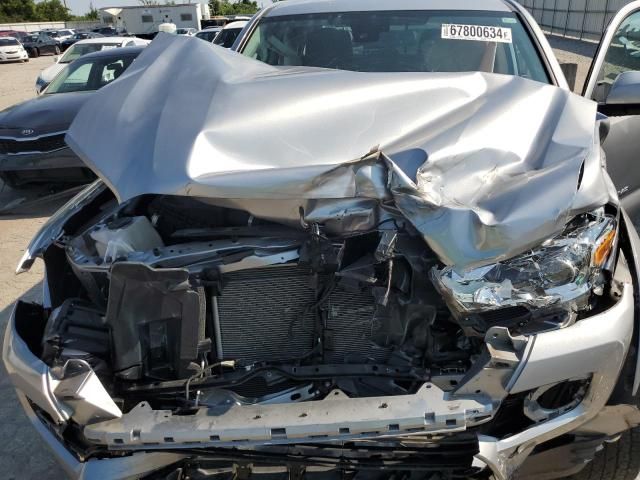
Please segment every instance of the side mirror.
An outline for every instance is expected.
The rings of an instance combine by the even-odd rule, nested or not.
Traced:
[[[636,71],[628,71],[626,72],[620,73],[611,86],[604,103],[607,105],[636,105],[640,104],[640,72]]]
[[[608,117],[601,113],[597,111],[596,117],[597,125],[598,123],[600,144],[602,145],[605,141],[610,131],[610,121]]]

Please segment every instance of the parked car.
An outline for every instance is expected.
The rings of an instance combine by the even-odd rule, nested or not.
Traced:
[[[0,30],[0,37],[12,37],[18,39],[19,41],[23,41],[29,34],[28,33],[24,31],[6,30]]]
[[[76,32],[72,37],[65,40],[60,43],[61,50],[64,52],[72,45],[82,40],[100,38],[104,38],[104,35],[98,33],[92,32]]]
[[[222,29],[222,27],[211,27],[198,31],[194,36],[198,38],[207,42],[213,42],[216,37]]]
[[[134,37],[98,37],[79,41],[66,51],[64,55],[56,59],[54,64],[42,70],[36,80],[36,92],[40,93],[55,77],[65,66],[80,57],[89,53],[121,47],[144,46],[149,45],[149,41]]]
[[[637,216],[635,166],[640,77],[623,64],[609,65],[612,37],[627,16],[640,14],[640,1],[632,2],[613,18],[594,61],[583,98],[571,92],[543,32],[523,8],[509,0],[435,1],[290,0],[267,6],[247,26],[232,52],[187,38],[160,34],[119,81],[97,93],[83,106],[66,135],[68,144],[100,178],[49,220],[27,248],[17,270],[26,271],[39,256],[45,261],[43,302],[18,301],[7,326],[2,357],[24,409],[70,475],[87,478],[314,478],[515,478],[544,479],[582,473],[580,479],[635,478],[640,469],[638,434],[640,240],[629,216]]]
[[[29,58],[27,52],[19,41],[19,40],[13,37],[0,37],[0,62],[8,62],[17,61],[28,62]]]
[[[38,32],[40,33],[30,35],[22,42],[25,49],[27,50],[29,57],[35,58],[45,54],[58,55],[61,53],[60,46],[57,41],[44,32]]]
[[[244,27],[247,25],[248,21],[236,21],[227,24],[220,32],[213,41],[214,44],[219,45],[225,48],[230,48],[233,46],[236,39],[240,34]]]
[[[190,36],[194,36],[197,32],[198,31],[194,28],[179,28],[175,31],[177,35]]]
[[[65,40],[71,38],[75,34],[74,30],[70,29],[62,29],[58,30],[54,29],[45,29],[41,31],[57,42],[60,43]]]
[[[108,26],[106,27],[101,27],[95,28],[91,31],[93,32],[101,34],[105,36],[115,36],[119,35],[119,34],[115,28]]]
[[[13,188],[20,188],[36,183],[81,184],[93,180],[93,174],[67,146],[64,139],[67,129],[81,106],[89,100],[96,90],[118,78],[141,51],[143,47],[129,47],[96,52],[84,56],[65,66],[52,82],[39,97],[18,104],[0,112],[0,179]]]

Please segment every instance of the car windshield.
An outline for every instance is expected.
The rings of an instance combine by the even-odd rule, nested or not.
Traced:
[[[216,36],[219,32],[219,30],[212,30],[208,31],[204,31],[198,32],[195,36],[199,38],[209,42],[213,41]]]
[[[0,38],[0,47],[7,46],[15,46],[19,45],[19,43],[16,39],[10,38]]]
[[[59,63],[70,63],[80,57],[89,53],[120,47],[120,43],[107,42],[105,43],[95,43],[75,44],[70,47],[61,58]]]
[[[122,56],[115,56],[92,58],[85,60],[81,59],[65,67],[56,77],[51,83],[44,93],[51,94],[96,90],[118,78],[131,63],[136,56],[130,55],[124,55]]]
[[[242,54],[273,65],[300,65],[370,72],[449,72],[482,71],[516,75],[547,83],[549,78],[529,35],[515,14],[502,12],[442,11],[375,11],[276,16],[263,18],[254,30],[243,48]]]
[[[240,32],[241,32],[242,28],[230,28],[228,29],[223,29],[217,37],[213,41],[214,44],[222,46],[226,48],[231,48]]]

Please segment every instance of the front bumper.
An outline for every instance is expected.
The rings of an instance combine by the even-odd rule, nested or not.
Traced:
[[[4,53],[0,52],[0,62],[10,62],[27,60],[29,57],[26,50],[21,50],[23,51],[18,51],[14,53]]]
[[[427,394],[424,388],[411,398],[386,397],[383,405],[379,399],[336,399],[306,403],[242,407],[219,416],[201,415],[173,417],[167,411],[154,411],[144,402],[120,418],[91,424],[83,431],[88,439],[113,451],[126,451],[132,455],[123,458],[79,461],[40,418],[35,416],[27,398],[48,414],[56,424],[63,425],[73,414],[73,410],[55,397],[56,379],[47,366],[33,354],[16,326],[25,323],[15,308],[5,333],[3,356],[4,363],[28,413],[37,428],[71,476],[78,478],[86,477],[89,470],[97,478],[130,478],[130,469],[159,468],[180,460],[181,456],[174,453],[143,453],[153,443],[153,450],[189,448],[213,446],[288,443],[322,442],[360,438],[453,432],[468,429],[491,418],[495,411],[491,401],[484,395],[455,397],[433,386]],[[629,348],[634,326],[634,300],[632,283],[628,273],[623,280],[619,300],[610,308],[566,328],[529,336],[505,390],[510,394],[530,391],[542,386],[571,379],[591,377],[589,389],[581,402],[576,407],[506,438],[479,436],[480,453],[476,456],[477,466],[488,466],[499,480],[509,478],[536,445],[575,430],[598,415],[606,403],[615,385]],[[375,416],[366,413],[371,406],[380,414]],[[306,418],[313,418],[312,422],[302,422]],[[411,409],[405,408],[418,399]]]
[[[93,459],[83,462],[73,455],[56,434],[50,430],[46,424],[38,417],[25,395],[18,391],[18,398],[33,426],[44,440],[61,466],[70,478],[75,479],[137,479],[186,458],[188,456],[167,452],[154,452],[150,453],[140,452],[125,457],[105,459]]]
[[[28,170],[43,170],[65,168],[87,168],[81,160],[70,148],[66,147],[54,151],[42,153],[6,154],[0,154],[0,172],[12,172]]]

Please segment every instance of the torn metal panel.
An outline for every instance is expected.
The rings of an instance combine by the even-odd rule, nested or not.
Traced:
[[[117,82],[98,92],[77,117],[67,136],[67,142],[123,201],[147,193],[209,197],[213,203],[232,205],[264,218],[300,225],[300,206],[309,219],[328,222],[353,215],[353,222],[333,221],[335,229],[366,228],[387,209],[399,210],[418,230],[444,263],[461,269],[511,257],[560,232],[572,215],[589,207],[587,199],[605,200],[616,197],[602,168],[595,124],[596,104],[559,88],[515,77],[480,73],[364,73],[322,69],[273,67],[194,39],[159,35]],[[583,193],[576,193],[582,175]],[[371,213],[362,212],[364,198],[367,206]]]

